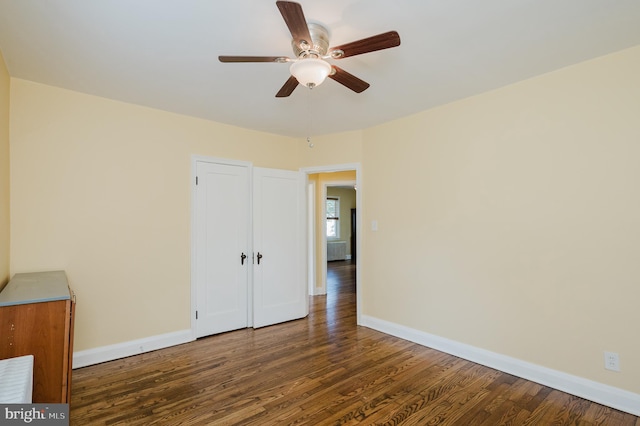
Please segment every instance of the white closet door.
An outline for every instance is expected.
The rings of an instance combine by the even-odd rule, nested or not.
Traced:
[[[196,263],[195,267],[197,320],[196,321],[196,337],[249,327],[249,270],[251,266],[250,239],[250,190],[249,167],[198,161],[196,165],[197,182],[196,191],[195,214]],[[243,261],[242,254],[248,256]]]
[[[305,223],[304,175],[300,172],[258,168],[253,169],[253,221],[254,247],[253,282],[253,326],[256,328],[304,317],[308,314],[308,301],[305,277],[306,266]]]

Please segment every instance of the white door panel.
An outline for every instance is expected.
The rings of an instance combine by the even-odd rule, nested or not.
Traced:
[[[306,265],[304,175],[298,172],[258,168],[253,168],[253,188],[251,188],[251,166],[197,160],[196,165],[197,186],[195,190],[194,239],[194,298],[197,315],[195,330],[197,338],[250,326],[259,327],[304,317],[308,314],[307,286],[305,280]],[[242,265],[241,256],[244,252],[248,256]],[[258,265],[257,254],[262,257]]]
[[[196,331],[197,337],[248,327],[248,273],[250,266],[249,211],[250,213],[249,184],[249,167],[203,162],[197,162],[198,184],[196,190],[196,269],[196,308],[197,312]],[[242,265],[241,258],[242,252],[249,256]]]
[[[253,177],[253,196],[254,251],[256,258],[253,267],[253,302],[254,327],[260,327],[303,317],[308,314],[307,288],[305,281],[305,256],[306,248],[305,243],[304,176],[299,172],[259,168],[254,168]]]

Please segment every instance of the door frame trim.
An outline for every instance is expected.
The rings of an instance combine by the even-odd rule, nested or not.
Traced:
[[[191,155],[191,164],[190,179],[191,195],[190,206],[191,212],[190,224],[191,228],[190,235],[190,288],[191,292],[190,303],[190,325],[191,335],[193,340],[197,339],[196,317],[197,297],[196,268],[196,192],[197,186],[195,182],[197,174],[197,166],[198,162],[236,166],[247,167],[249,171],[249,176],[252,176],[253,170],[253,165],[251,162],[199,155]],[[253,304],[251,283],[253,271],[249,267],[248,276],[248,280],[249,286],[247,294],[248,300],[248,325],[253,327],[253,321],[252,308]],[[249,239],[249,252],[253,254],[252,239]],[[251,235],[251,223],[249,223],[249,235]],[[253,208],[251,198],[249,209]],[[252,184],[250,178],[249,183],[251,190]]]
[[[362,292],[361,275],[362,243],[362,191],[363,187],[362,182],[362,168],[361,163],[347,163],[341,164],[299,168],[305,175],[305,186],[308,190],[309,179],[308,178],[309,174],[338,172],[355,170],[356,174],[356,223],[356,251],[359,255],[360,261],[356,261],[356,312],[357,324],[361,326],[362,318]],[[309,248],[314,250],[313,256],[309,255],[308,258],[316,259],[315,246]],[[307,223],[307,226],[313,226],[315,230],[315,224]],[[326,287],[326,264],[325,266],[325,285]],[[326,259],[326,252],[323,257]],[[312,265],[307,265],[308,269]]]
[[[316,224],[316,191],[317,186],[315,181],[309,182],[308,175],[305,175],[306,191],[306,206],[307,210],[306,214],[307,218],[306,226],[307,238],[306,245],[307,243],[307,279],[308,295],[314,296],[316,291],[316,279],[315,256],[316,233],[314,228],[311,224]]]

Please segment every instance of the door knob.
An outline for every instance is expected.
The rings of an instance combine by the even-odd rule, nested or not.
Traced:
[[[243,265],[246,258],[247,258],[247,254],[246,256],[243,252],[241,255],[241,265]]]
[[[260,252],[258,252],[257,257],[257,262],[259,266],[260,262],[260,261],[263,256]]]

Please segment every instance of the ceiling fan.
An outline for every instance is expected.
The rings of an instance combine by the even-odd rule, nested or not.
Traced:
[[[295,58],[280,56],[219,56],[219,60],[224,63],[257,62],[291,63],[290,69],[291,75],[275,96],[284,97],[290,96],[299,83],[311,89],[319,85],[328,77],[357,93],[361,93],[369,87],[368,83],[334,65],[327,63],[327,59],[339,59],[394,47],[400,46],[400,37],[396,31],[391,31],[335,47],[329,47],[329,31],[323,26],[316,23],[307,23],[301,5],[295,2],[287,1],[276,1],[277,6],[292,36],[292,46]]]

